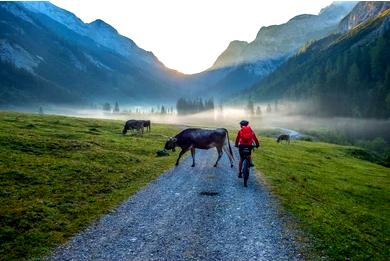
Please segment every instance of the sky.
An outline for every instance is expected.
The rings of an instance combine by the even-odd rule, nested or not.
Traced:
[[[260,0],[51,0],[52,3],[75,14],[85,22],[90,22],[97,19],[101,19],[113,26],[121,34],[132,39],[139,47],[152,52],[168,67],[184,73],[195,73],[205,70],[211,66],[219,55],[225,50],[230,42],[234,40],[253,41],[257,33],[262,26],[285,23],[294,16],[301,14],[318,14],[321,9],[333,2],[328,0],[298,0],[292,1],[270,0],[266,1]]]

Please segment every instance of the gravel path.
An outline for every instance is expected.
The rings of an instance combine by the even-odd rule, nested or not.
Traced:
[[[48,260],[191,260],[298,260],[302,259],[296,247],[293,237],[293,232],[283,229],[283,222],[278,215],[278,205],[263,184],[255,179],[254,175],[250,176],[248,188],[244,188],[242,179],[236,178],[236,168],[230,169],[226,155],[223,156],[217,169],[213,167],[217,154],[215,150],[204,151],[196,150],[197,165],[191,169],[191,158],[182,161],[181,165],[168,171],[110,213],[73,238],[66,244],[54,251]]]

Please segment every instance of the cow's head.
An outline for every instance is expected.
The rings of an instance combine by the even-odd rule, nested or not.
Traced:
[[[177,140],[177,138],[173,137],[171,137],[166,141],[164,149],[165,148],[166,150],[170,150],[175,151],[176,144]]]
[[[125,126],[122,131],[122,133],[124,136],[127,132],[127,128]]]

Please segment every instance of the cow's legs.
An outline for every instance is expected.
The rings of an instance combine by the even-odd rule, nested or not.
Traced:
[[[233,155],[231,155],[231,154],[227,147],[225,146],[223,146],[223,149],[228,156],[228,157],[230,161],[231,167],[233,167]]]
[[[193,163],[191,167],[194,167],[195,165],[195,148],[192,147],[191,149],[191,153],[193,161]]]
[[[217,167],[217,165],[219,161],[222,156],[223,152],[222,151],[222,147],[215,147],[217,148],[218,156],[216,163],[215,162],[214,167]]]
[[[186,149],[182,149],[179,154],[178,158],[176,162],[176,166],[180,165],[179,164],[179,161],[180,159],[183,155],[184,154],[188,151],[188,148],[184,148]]]

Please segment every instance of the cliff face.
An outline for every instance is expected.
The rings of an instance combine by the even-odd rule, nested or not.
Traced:
[[[345,18],[343,18],[338,27],[339,31],[343,33],[351,29],[357,25],[371,18],[375,17],[382,12],[390,8],[390,1],[365,1],[363,2],[359,2]]]

